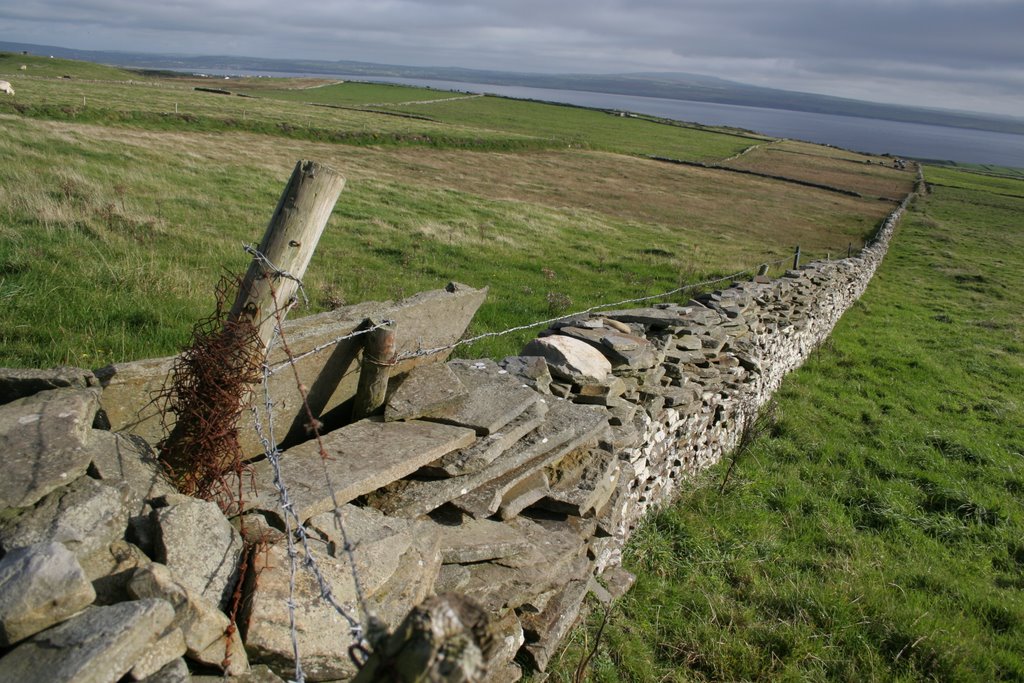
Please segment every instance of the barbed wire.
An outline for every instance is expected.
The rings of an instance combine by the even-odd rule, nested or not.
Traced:
[[[740,276],[755,272],[758,268],[749,268],[729,275],[685,285],[662,293],[596,305],[583,310],[494,332],[489,332],[441,346],[400,354],[395,358],[395,362],[431,355],[478,342],[484,339],[498,337],[554,323],[559,321],[584,315],[604,309],[611,308],[668,297],[685,291],[689,291],[714,284],[735,279]],[[764,263],[758,266],[772,266],[789,260],[793,257],[787,257]]]
[[[266,269],[271,271],[277,277],[294,281],[298,285],[298,290],[302,295],[303,301],[306,306],[310,304],[304,288],[302,280],[289,272],[280,268],[270,261],[268,257],[251,244],[243,243],[243,250],[252,256],[253,260],[263,265]]]
[[[355,563],[354,548],[348,536],[340,510],[339,504],[326,462],[329,458],[321,436],[321,422],[314,416],[308,400],[308,391],[301,379],[283,330],[284,315],[279,307],[274,306],[276,319],[275,336],[280,339],[282,349],[286,355],[288,364],[292,369],[296,384],[308,422],[308,427],[314,436],[324,469],[325,482],[330,492],[335,522],[342,535],[343,549],[347,556],[350,564],[357,603],[367,622],[370,616],[365,600],[358,571]],[[276,299],[271,285],[272,296]]]
[[[298,537],[302,545],[304,558],[303,565],[313,576],[317,583],[321,598],[326,602],[348,623],[351,637],[356,644],[362,641],[364,632],[362,624],[350,615],[335,598],[331,586],[319,568],[302,521],[296,513],[281,471],[280,462],[281,451],[276,444],[274,433],[274,409],[269,384],[271,370],[265,362],[262,367],[262,387],[264,399],[263,408],[266,415],[267,430],[263,428],[258,407],[254,405],[252,409],[255,430],[273,472],[272,481],[278,493],[279,503],[284,521],[289,565],[289,595],[286,604],[288,608],[290,635],[295,662],[295,683],[304,683],[305,677],[301,664],[301,656],[298,639],[295,596],[298,557],[294,537]],[[345,544],[354,576],[357,572],[350,546],[346,539]],[[269,343],[269,349],[280,332],[280,309],[277,309],[279,322]],[[356,577],[356,593],[362,603],[362,594]],[[361,608],[365,611],[365,606],[361,604]],[[338,507],[335,500],[335,511]],[[343,538],[345,533],[342,525]]]
[[[275,374],[289,365],[293,365],[299,361],[332,347],[344,341],[358,337],[388,326],[394,323],[394,320],[386,319],[381,323],[334,338],[302,353],[289,358],[274,365],[270,370],[271,375]]]

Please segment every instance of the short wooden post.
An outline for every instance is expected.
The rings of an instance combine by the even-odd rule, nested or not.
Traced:
[[[848,244],[848,253],[847,258],[853,257],[852,256],[852,242],[851,242],[849,243]]]
[[[801,252],[800,246],[798,244],[795,249],[793,263],[793,269],[795,270],[799,268],[799,264]]]
[[[393,322],[368,319],[365,324],[374,330],[365,335],[362,363],[353,408],[353,421],[362,419],[374,413],[384,404],[390,373],[396,350],[396,336]]]
[[[761,264],[758,269],[757,275],[762,276],[767,275],[769,268],[769,264]]]
[[[345,179],[337,171],[316,162],[299,160],[274,212],[258,249],[259,255],[254,258],[243,281],[229,316],[230,321],[249,321],[254,325],[264,349],[268,349],[277,321],[276,311],[285,310],[296,292],[336,202],[345,184]]]

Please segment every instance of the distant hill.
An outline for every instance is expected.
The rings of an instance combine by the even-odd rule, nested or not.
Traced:
[[[598,92],[767,108],[947,126],[1017,134],[1024,134],[1024,118],[895,105],[755,86],[713,77],[687,73],[655,72],[612,74],[551,74],[523,73],[448,67],[418,67],[340,60],[274,59],[218,55],[202,56],[78,50],[53,46],[0,42],[0,50],[21,51],[96,62],[124,67],[224,73],[256,72],[297,73],[331,76],[397,77]]]

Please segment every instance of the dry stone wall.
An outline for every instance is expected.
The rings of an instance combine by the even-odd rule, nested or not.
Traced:
[[[515,681],[525,665],[542,671],[579,614],[588,593],[608,602],[628,590],[633,578],[620,567],[622,548],[643,516],[671,500],[692,476],[727,454],[788,372],[800,365],[862,293],[885,253],[904,202],[860,255],[839,261],[814,262],[774,280],[763,276],[688,301],[565,319],[502,362],[457,360],[408,368],[390,386],[384,414],[337,428],[323,437],[327,460],[311,442],[296,444],[237,483],[247,504],[223,501],[221,506],[179,495],[164,480],[145,429],[134,435],[127,423],[111,429],[105,407],[126,402],[127,387],[76,369],[0,372],[0,446],[6,465],[0,496],[0,680],[189,681],[213,674],[248,680],[348,680],[358,672],[349,654],[354,617],[375,656],[357,680],[377,680],[370,671],[396,671],[380,654],[404,651],[387,640],[410,610],[436,594],[461,594],[469,599],[436,619],[435,640],[460,632],[475,634],[456,648],[463,671],[486,671],[486,681]],[[235,594],[241,596],[237,630],[228,619]],[[260,541],[257,552],[243,553],[240,534]],[[130,399],[145,407],[149,396],[142,393]]]

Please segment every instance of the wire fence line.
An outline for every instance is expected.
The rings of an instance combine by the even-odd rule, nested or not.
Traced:
[[[756,272],[758,267],[766,266],[770,267],[792,260],[791,255],[782,258],[761,263],[757,266],[716,278],[688,284],[660,293],[595,305],[586,309],[524,324],[498,331],[489,332],[441,346],[420,349],[399,354],[393,361],[397,362],[427,356],[476,343],[485,339],[499,337],[599,311],[604,309],[613,308],[660,299],[738,278]],[[275,364],[268,369],[271,376],[300,361],[342,343],[392,325],[394,321],[390,319],[385,319],[377,324],[336,337],[294,356],[289,355],[286,359]],[[277,275],[298,281],[294,276],[278,269],[264,256],[246,244],[246,252],[251,253]],[[304,291],[300,282],[300,291]]]

